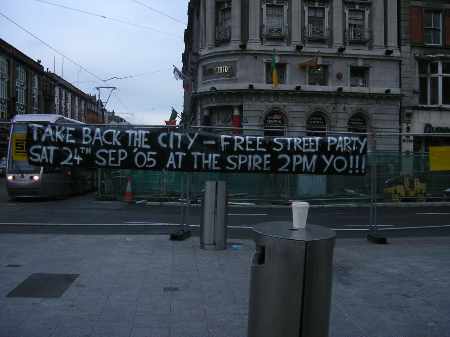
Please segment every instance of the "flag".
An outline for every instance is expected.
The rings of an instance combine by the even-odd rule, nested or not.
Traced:
[[[192,91],[192,80],[190,76],[186,75],[181,71],[174,65],[173,66],[173,73],[176,80],[183,80],[183,87],[185,91],[190,92]]]
[[[178,114],[178,112],[172,107],[171,115],[170,116],[169,120],[175,120],[177,118]]]
[[[173,67],[173,73],[176,80],[185,80],[186,78],[186,77],[174,64]]]
[[[279,84],[279,78],[277,69],[276,64],[277,66],[277,61],[276,57],[275,48],[273,51],[271,68],[272,76],[272,84],[273,88],[276,88]]]
[[[165,124],[168,125],[176,125],[176,119],[178,115],[178,113],[172,106],[172,109],[170,117],[168,121],[165,121]]]
[[[241,118],[240,114],[233,114],[232,119],[232,127],[236,129],[233,130],[233,134],[239,134],[240,132],[240,128],[242,127]]]

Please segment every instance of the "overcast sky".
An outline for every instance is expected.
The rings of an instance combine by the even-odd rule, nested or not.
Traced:
[[[172,105],[178,112],[182,112],[183,96],[182,82],[174,80],[172,72],[172,64],[181,68],[181,59],[184,48],[183,35],[187,20],[187,8],[188,0],[1,0],[0,12],[30,31],[40,38],[102,79],[139,75],[133,78],[100,82],[68,60],[64,60],[63,77],[87,93],[95,94],[97,86],[117,86],[118,90],[111,97],[107,107],[133,123],[161,124],[169,118]],[[55,58],[57,75],[61,75],[63,58],[4,18],[0,16],[0,37],[33,59],[41,59],[44,67],[53,70]],[[46,4],[39,1],[49,2],[86,11],[150,28],[140,28]],[[137,2],[144,4],[175,18],[171,19],[153,11]],[[102,98],[106,98],[108,92],[102,91]],[[149,29],[154,28],[160,32]]]

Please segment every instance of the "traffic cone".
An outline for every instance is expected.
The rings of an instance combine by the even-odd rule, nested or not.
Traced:
[[[129,175],[128,180],[125,193],[124,196],[124,201],[130,203],[133,201],[134,197],[133,198],[132,185],[132,179]]]

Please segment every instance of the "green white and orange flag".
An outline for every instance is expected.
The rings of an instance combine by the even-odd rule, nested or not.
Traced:
[[[279,84],[279,78],[277,69],[276,64],[277,66],[277,58],[276,54],[275,49],[273,51],[271,68],[272,74],[272,84],[273,88],[276,88]]]

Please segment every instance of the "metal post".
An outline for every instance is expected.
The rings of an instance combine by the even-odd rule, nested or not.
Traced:
[[[181,183],[182,189],[180,194],[180,198],[181,204],[180,202],[180,207],[181,213],[180,211],[181,216],[180,223],[181,230],[185,230],[184,229],[186,222],[186,214],[185,209],[187,197],[187,194],[185,190],[186,185],[185,181],[186,181],[185,177],[185,173],[183,173],[182,176],[182,185]]]
[[[189,231],[189,225],[188,221],[189,217],[190,197],[190,176],[188,173],[184,173],[183,176],[183,181],[182,185],[184,190],[181,194],[181,200],[185,200],[181,204],[181,217],[180,226],[182,231]]]
[[[186,192],[186,211],[185,213],[186,217],[185,226],[185,230],[189,231],[189,220],[190,214],[191,194],[191,173],[187,173]]]
[[[387,238],[380,234],[378,230],[377,219],[377,162],[376,143],[375,132],[372,135],[373,140],[373,144],[371,166],[370,181],[371,179],[371,203],[370,208],[369,231],[367,237],[368,241],[378,244],[387,244]]]
[[[376,154],[372,152],[372,160],[370,173],[371,195],[370,213],[369,226],[369,230],[372,231],[376,231],[377,229],[376,219],[375,215],[376,211],[376,199],[377,199],[376,195],[377,191],[376,182],[377,181],[376,177],[377,173]]]
[[[183,177],[182,186],[182,191],[180,197],[181,201],[181,210],[180,225],[180,229],[170,235],[170,240],[175,241],[182,241],[190,237],[191,233],[189,229],[188,218],[189,213],[190,195],[190,177],[188,173],[184,173],[182,177]],[[186,175],[189,177],[186,179]],[[168,127],[168,132],[170,131]]]
[[[202,249],[223,250],[227,248],[227,204],[226,181],[206,181],[204,195],[202,202],[202,210],[200,232],[200,244]]]
[[[223,250],[227,248],[227,200],[226,181],[217,181],[216,190],[216,211],[214,225],[214,231],[215,249],[219,250]]]

